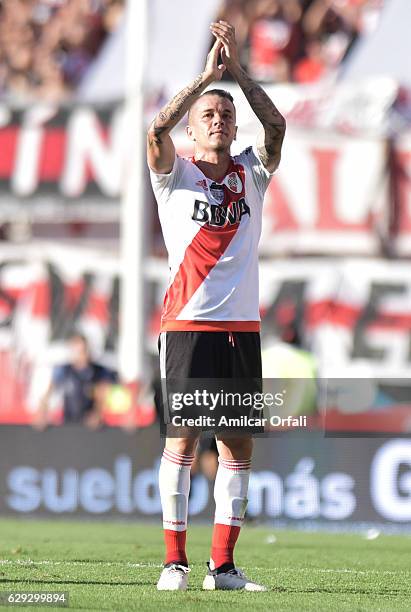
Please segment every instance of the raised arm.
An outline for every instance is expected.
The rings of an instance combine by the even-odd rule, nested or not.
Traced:
[[[286,123],[284,118],[261,86],[250,78],[240,65],[238,58],[234,27],[224,21],[212,24],[210,29],[216,38],[223,45],[221,56],[226,67],[240,86],[246,97],[252,109],[263,126],[263,130],[258,134],[257,147],[262,163],[269,172],[273,172],[278,167],[281,157],[281,150],[286,128]]]
[[[198,97],[213,81],[220,80],[225,69],[225,65],[218,65],[218,55],[223,44],[217,39],[207,57],[205,69],[194,81],[175,96],[168,104],[164,106],[152,122],[147,135],[147,159],[149,167],[156,172],[165,174],[171,172],[175,157],[175,149],[170,135],[171,131],[183,117]]]

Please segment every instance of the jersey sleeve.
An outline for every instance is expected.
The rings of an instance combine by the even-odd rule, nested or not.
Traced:
[[[251,171],[254,182],[259,192],[264,196],[270,181],[275,172],[270,173],[263,164],[259,156],[256,145],[247,147],[238,157],[238,161]]]
[[[172,170],[167,174],[159,174],[150,169],[150,174],[151,182],[154,194],[159,205],[163,204],[167,202],[171,193],[178,185],[183,173],[185,160],[176,154]]]

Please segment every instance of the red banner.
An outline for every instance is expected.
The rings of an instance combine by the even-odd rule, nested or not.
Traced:
[[[378,255],[388,248],[402,255],[411,253],[411,224],[409,211],[411,147],[409,134],[402,137],[395,143],[393,161],[383,136],[350,136],[327,130],[293,128],[290,122],[284,145],[281,165],[270,185],[266,198],[261,246],[261,254],[268,256],[280,254]],[[5,196],[5,209],[13,205],[26,206],[32,215],[41,207],[43,220],[69,203],[77,216],[86,222],[90,220],[86,207],[98,202],[99,214],[92,221],[100,220],[110,205],[116,219],[127,160],[125,109],[120,105],[102,110],[81,106],[66,110],[47,107],[36,107],[23,111],[10,111],[4,115],[0,133],[0,196]],[[243,123],[246,118],[239,117],[239,139],[232,152],[238,151],[255,142],[258,125]],[[190,144],[183,132],[178,130],[173,134],[180,154],[191,154]],[[153,197],[147,184],[147,204],[152,207]]]

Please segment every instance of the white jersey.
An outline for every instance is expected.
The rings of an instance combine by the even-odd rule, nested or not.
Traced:
[[[164,302],[161,323],[161,331],[260,331],[258,269],[258,245],[261,233],[262,209],[264,195],[272,175],[265,169],[253,147],[248,147],[239,155],[233,157],[226,175],[219,182],[206,177],[193,161],[176,156],[172,171],[168,174],[157,174],[151,171],[151,180],[158,207],[163,234],[169,258],[170,279]]]

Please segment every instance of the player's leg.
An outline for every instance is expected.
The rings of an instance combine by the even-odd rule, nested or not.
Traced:
[[[230,589],[265,590],[265,588],[250,581],[234,566],[234,550],[244,519],[246,509],[253,445],[252,434],[243,433],[227,435],[221,432],[216,436],[219,455],[219,465],[215,481],[214,494],[216,507],[210,559],[210,570],[204,581],[203,589]],[[231,334],[230,351],[231,378],[241,383],[238,387],[251,392],[259,391],[261,386],[261,351],[259,334],[254,332],[239,332]]]
[[[159,471],[159,486],[163,515],[163,523],[165,547],[164,569],[157,584],[158,590],[186,590],[187,584],[188,562],[186,552],[186,541],[188,502],[190,487],[190,473],[198,437],[195,432],[191,431],[176,433],[176,437],[172,437],[174,431],[168,425],[167,436]],[[166,410],[168,405],[168,389],[167,385],[170,380],[183,380],[189,378],[192,358],[192,347],[195,343],[192,335],[184,332],[162,333],[159,337],[160,369],[162,381],[162,404],[159,410]]]
[[[168,438],[164,449],[159,472],[159,485],[163,516],[163,522],[165,549],[164,569],[157,584],[158,590],[186,590],[187,584],[188,562],[186,552],[186,543],[188,502],[190,487],[190,472],[195,453],[196,441],[192,436],[187,438]]]
[[[234,550],[243,522],[248,501],[247,497],[250,473],[253,442],[251,435],[237,438],[225,437],[220,434],[217,438],[217,445],[219,453],[219,465],[215,482],[214,494],[216,507],[208,576],[204,579],[203,588],[209,590],[219,589],[234,590],[265,591],[265,587],[257,584],[248,579],[242,572],[235,567],[234,558]]]
[[[233,552],[243,522],[247,504],[247,497],[253,446],[253,440],[251,434],[239,432],[237,436],[233,433],[224,435],[221,431],[216,437],[219,456],[219,465],[216,477],[214,492],[216,506],[215,519],[212,542],[211,563],[212,569],[223,567],[234,568]],[[246,391],[253,392],[261,387],[261,350],[259,334],[254,332],[231,333],[231,341],[228,346],[227,358],[230,363],[230,376],[234,381],[237,388]]]
[[[247,498],[253,442],[252,437],[236,438],[224,438],[218,434],[217,439],[217,446],[219,454],[218,463],[219,463],[214,486],[215,510],[215,516],[210,563],[212,569],[223,567],[230,569],[234,567],[233,553],[244,519],[247,503]]]

